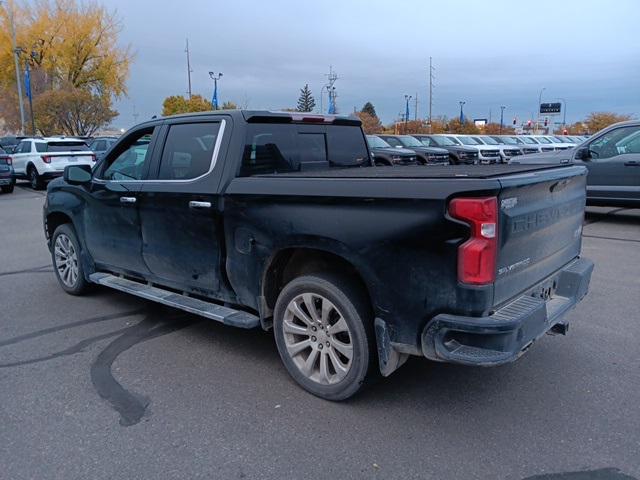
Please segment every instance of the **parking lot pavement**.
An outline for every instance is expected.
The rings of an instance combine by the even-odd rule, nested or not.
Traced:
[[[640,280],[640,209],[588,208],[584,230],[584,254],[596,263],[589,296],[570,314],[571,328],[568,336],[545,337],[515,364],[489,369],[451,366],[414,358],[392,376],[345,403],[330,403],[311,396],[292,383],[281,364],[271,335],[260,331],[243,331],[164,308],[115,292],[102,289],[82,298],[64,294],[53,276],[41,226],[42,194],[20,186],[13,195],[0,195],[0,478],[95,478],[241,478],[280,479],[321,478],[520,479],[538,476],[545,480],[630,479],[640,476]]]

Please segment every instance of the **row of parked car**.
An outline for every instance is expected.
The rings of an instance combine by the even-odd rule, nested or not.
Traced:
[[[375,164],[381,166],[403,165],[482,164],[509,163],[515,156],[568,150],[583,142],[587,137],[571,136],[489,135],[466,135],[446,134],[428,135],[424,134],[402,135],[381,135],[367,135],[369,146],[374,156]]]
[[[118,139],[114,137],[99,137],[91,139],[60,137],[1,137],[0,142],[0,187],[3,193],[9,193],[13,192],[16,179],[27,179],[35,190],[44,188],[47,182],[53,178],[60,176],[65,166],[71,164],[84,164],[93,165],[113,144]]]

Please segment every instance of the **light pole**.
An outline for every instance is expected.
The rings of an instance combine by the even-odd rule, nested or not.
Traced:
[[[503,127],[503,123],[504,111],[506,107],[507,106],[500,106],[501,111],[500,120],[500,125],[499,134],[502,134]]]
[[[539,126],[540,114],[542,95],[544,90],[546,90],[546,87],[544,87],[540,90],[538,100],[537,114],[536,119],[536,126],[535,133],[538,134],[539,132]]]
[[[564,131],[566,128],[566,101],[564,98],[558,97],[558,100],[562,101],[563,118],[562,122],[563,132],[564,135]]]
[[[16,75],[16,81],[19,105],[21,125],[20,133],[24,136],[25,116],[22,91],[21,79],[19,61],[19,55],[21,51],[17,46],[14,19],[13,3],[6,5],[7,12],[9,20],[11,33],[12,48],[14,55],[14,60]]]
[[[212,80],[213,78],[214,84],[214,91],[212,99],[212,106],[214,110],[218,110],[218,95],[217,84],[218,80],[220,80],[223,75],[223,73],[217,73],[217,74],[212,71],[209,71],[209,75]]]
[[[405,113],[405,135],[407,132],[407,125],[409,118],[409,102],[412,98],[412,96],[410,95],[404,95],[406,104]]]
[[[466,103],[466,101],[459,101],[460,107],[460,122],[461,126],[463,125],[464,121],[464,119],[463,108]]]

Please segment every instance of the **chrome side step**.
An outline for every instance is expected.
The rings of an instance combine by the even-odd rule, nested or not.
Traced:
[[[173,292],[106,273],[97,272],[88,276],[92,282],[175,308],[179,309],[236,327],[249,329],[259,326],[260,322],[258,317],[249,313]]]

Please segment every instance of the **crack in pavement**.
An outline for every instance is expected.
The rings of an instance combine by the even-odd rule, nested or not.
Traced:
[[[20,274],[29,273],[53,273],[53,268],[51,264],[48,264],[43,266],[30,268],[28,269],[12,271],[4,272],[0,272],[0,277],[5,276]]]
[[[124,312],[111,314],[94,317],[66,324],[48,328],[15,337],[5,340],[0,340],[0,347],[15,344],[20,342],[52,333],[84,325],[122,318],[139,314],[144,313],[146,309],[142,308]]]
[[[522,480],[637,480],[636,478],[623,473],[617,468],[602,468],[602,469],[560,473],[544,474],[527,477]]]
[[[183,329],[198,323],[198,320],[186,320],[183,315],[168,320],[182,319],[180,322],[158,324],[152,321],[150,313],[139,323],[126,329],[123,334],[114,340],[103,350],[99,353],[91,366],[91,380],[99,396],[108,402],[120,415],[120,426],[131,426],[139,423],[146,412],[150,402],[149,398],[132,392],[124,388],[113,376],[112,365],[119,355],[139,343]]]

